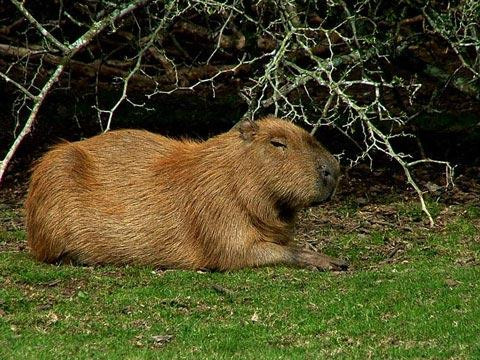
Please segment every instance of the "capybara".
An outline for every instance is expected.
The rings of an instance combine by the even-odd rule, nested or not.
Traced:
[[[269,117],[255,122],[243,121],[234,129],[205,141],[177,140],[140,130],[117,130],[73,143],[61,143],[45,154],[34,167],[26,203],[26,220],[29,248],[36,259],[46,262],[64,262],[84,264],[137,264],[168,268],[225,270],[274,264],[287,264],[324,270],[344,270],[347,266],[346,262],[295,246],[293,241],[294,224],[298,210],[327,200],[335,190],[339,174],[339,163],[306,131],[287,121]]]

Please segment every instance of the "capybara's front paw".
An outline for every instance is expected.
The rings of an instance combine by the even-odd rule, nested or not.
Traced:
[[[316,268],[323,271],[344,271],[348,270],[349,266],[348,262],[342,259],[333,258],[325,255],[320,255],[317,264],[315,264]]]
[[[330,270],[337,271],[344,271],[348,270],[349,266],[349,263],[343,259],[331,258],[330,266]]]

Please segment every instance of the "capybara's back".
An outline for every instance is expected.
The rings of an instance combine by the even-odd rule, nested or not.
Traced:
[[[287,122],[272,117],[256,122],[245,122],[236,129],[203,142],[180,141],[138,130],[114,131],[74,143],[62,143],[44,155],[34,167],[26,203],[26,218],[28,241],[31,252],[38,260],[48,262],[71,262],[87,264],[148,264],[163,268],[209,269],[226,269],[280,263],[326,268],[345,267],[342,262],[323,256],[321,261],[311,254],[292,246],[294,215],[301,208],[327,199],[334,190],[338,176],[338,163],[307,132]]]

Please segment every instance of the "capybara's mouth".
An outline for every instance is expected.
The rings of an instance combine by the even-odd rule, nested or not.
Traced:
[[[313,207],[318,206],[330,200],[331,200],[335,193],[336,192],[334,188],[332,191],[330,191],[328,195],[319,199],[315,199],[310,205],[310,207]]]

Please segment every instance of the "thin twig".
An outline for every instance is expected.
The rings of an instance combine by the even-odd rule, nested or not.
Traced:
[[[31,99],[34,100],[38,99],[36,98],[38,97],[34,95],[28,90],[23,86],[2,72],[0,72],[0,77],[2,77],[7,83],[11,83],[17,87],[22,92]]]
[[[37,21],[23,5],[24,4],[17,0],[10,0],[26,18],[37,28],[44,37],[64,53],[66,53],[69,49],[67,46],[63,44],[57,39]]]
[[[327,114],[332,102],[334,97],[335,97],[335,93],[332,93],[327,100],[327,101],[324,107],[321,118],[316,123],[311,131],[311,136],[315,135],[316,132],[320,126],[321,122],[325,117],[326,119]]]

